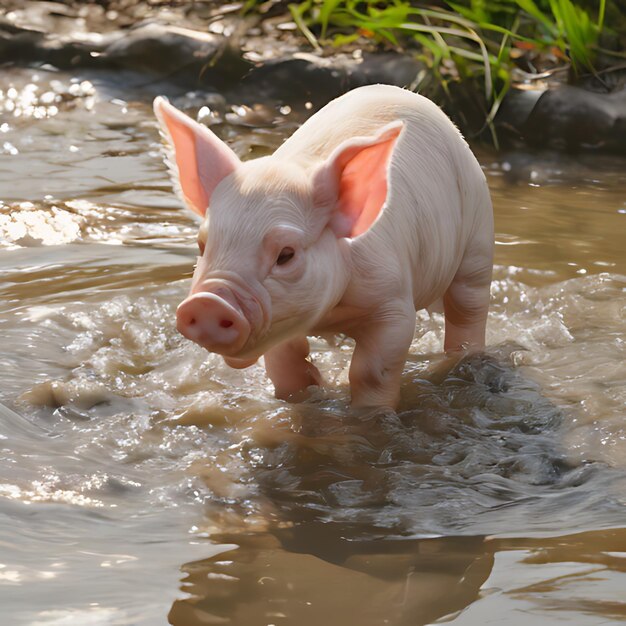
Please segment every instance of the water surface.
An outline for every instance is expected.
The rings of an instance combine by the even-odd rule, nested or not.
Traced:
[[[187,291],[195,255],[195,222],[178,204],[167,179],[149,101],[163,86],[102,74],[77,77],[43,70],[4,70],[0,87],[0,296],[0,478],[0,613],[3,623],[37,625],[209,624],[428,624],[443,618],[457,624],[541,623],[618,624],[626,619],[626,420],[626,182],[623,161],[596,156],[574,158],[550,154],[498,154],[476,149],[491,186],[496,216],[496,265],[486,353],[451,365],[442,357],[442,316],[419,313],[398,415],[352,415],[347,384],[351,342],[313,340],[313,356],[329,385],[298,407],[276,400],[260,365],[237,372],[175,333],[174,310]],[[271,101],[250,110],[212,94],[168,92],[176,104],[210,124],[244,158],[268,153],[298,126],[305,113]]]

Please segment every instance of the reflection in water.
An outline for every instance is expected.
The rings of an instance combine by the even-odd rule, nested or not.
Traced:
[[[560,156],[479,154],[493,191],[498,246],[486,354],[452,363],[442,356],[442,315],[421,313],[404,377],[399,414],[349,412],[347,373],[351,343],[313,341],[313,357],[330,385],[296,407],[275,400],[261,366],[235,371],[174,332],[174,309],[185,293],[195,254],[195,222],[176,206],[160,161],[157,134],[145,91],[120,90],[105,73],[75,81],[57,72],[12,70],[3,75],[0,178],[0,400],[19,412],[0,407],[0,599],[4,618],[16,624],[158,624],[169,611],[172,624],[426,624],[442,618],[465,624],[519,622],[594,624],[623,621],[626,479],[626,341],[625,185],[622,161],[567,162]],[[298,115],[277,103],[229,109],[222,97],[216,113],[205,120],[243,156],[267,154],[300,122]],[[201,109],[206,93],[170,94],[180,108]]]
[[[222,543],[237,543],[237,548],[213,558],[187,564],[182,568],[186,575],[182,587],[191,597],[174,602],[169,618],[171,624],[192,626],[209,623],[230,623],[245,626],[256,624],[285,623],[306,625],[359,623],[365,626],[388,624],[419,626],[461,610],[477,599],[482,584],[487,580],[493,565],[493,550],[481,537],[410,540],[365,541],[351,540],[353,529],[329,524],[305,525],[270,535],[240,535],[215,537]]]
[[[353,529],[330,524],[306,525],[268,535],[215,536],[223,544],[236,543],[238,547],[212,558],[185,564],[183,588],[190,596],[175,602],[168,618],[175,626],[194,626],[209,623],[230,623],[245,626],[264,623],[313,625],[322,624],[390,624],[420,626],[444,617],[456,624],[527,623],[528,615],[537,615],[541,624],[574,623],[580,624],[619,623],[626,617],[623,589],[626,582],[626,529],[597,531],[545,539],[495,539],[482,536],[373,541],[354,539]]]
[[[496,555],[493,572],[483,587],[481,599],[468,608],[454,623],[463,624],[489,623],[494,615],[511,614],[513,624],[527,623],[528,615],[535,616],[541,624],[557,624],[568,623],[586,625],[609,624],[622,624],[626,616],[624,593],[626,586],[626,530],[622,528],[587,532],[544,539],[494,539],[489,541]]]

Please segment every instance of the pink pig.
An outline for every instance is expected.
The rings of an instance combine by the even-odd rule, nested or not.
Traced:
[[[169,164],[186,205],[203,219],[198,236],[200,253],[189,296],[177,308],[177,328],[184,336],[224,358],[228,365],[239,368],[251,365],[262,355],[279,399],[302,398],[308,386],[322,382],[317,368],[310,362],[307,335],[344,333],[356,341],[349,373],[353,407],[395,407],[398,401],[401,374],[414,333],[416,311],[443,299],[445,316],[445,351],[483,349],[493,261],[493,214],[487,183],[479,165],[459,131],[434,103],[412,92],[391,86],[379,85],[356,89],[324,106],[271,155],[242,163],[230,148],[205,127],[187,117],[162,98],[155,99],[154,108],[162,130],[174,154]]]

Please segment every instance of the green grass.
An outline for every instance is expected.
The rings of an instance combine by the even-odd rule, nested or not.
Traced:
[[[453,81],[473,79],[481,82],[488,108],[485,124],[490,125],[512,81],[512,74],[520,56],[526,55],[533,58],[558,57],[563,65],[569,65],[574,75],[595,71],[594,67],[600,34],[604,27],[607,0],[598,0],[592,12],[571,0],[447,0],[447,8],[419,6],[408,0],[385,2],[374,0],[306,0],[288,5],[294,21],[312,46],[319,50],[328,46],[340,46],[356,42],[361,38],[376,42],[385,42],[397,48],[413,50],[428,66],[444,93]],[[247,9],[253,8],[259,2],[248,0]]]

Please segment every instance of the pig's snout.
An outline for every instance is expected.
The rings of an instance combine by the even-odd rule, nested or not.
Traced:
[[[236,354],[244,346],[250,335],[251,330],[250,325],[230,290],[220,289],[218,293],[203,292],[194,294],[182,302],[177,309],[177,329],[181,334],[210,351],[227,356]]]

